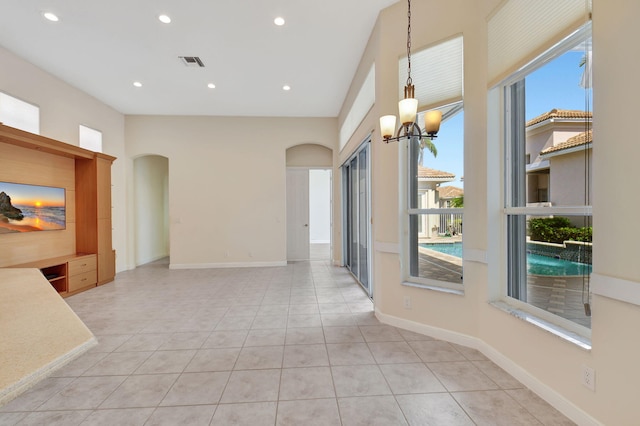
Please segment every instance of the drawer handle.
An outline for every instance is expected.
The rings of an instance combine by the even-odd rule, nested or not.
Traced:
[[[88,278],[85,278],[81,279],[81,281],[86,281],[87,279]]]
[[[87,264],[85,263],[80,266],[84,267],[88,265]]]

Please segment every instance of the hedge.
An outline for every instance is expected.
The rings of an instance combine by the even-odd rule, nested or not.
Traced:
[[[533,218],[528,220],[528,234],[532,240],[555,243],[562,243],[565,241],[569,241],[592,242],[592,227],[576,227],[571,224],[569,219],[564,217],[553,217],[551,218]]]

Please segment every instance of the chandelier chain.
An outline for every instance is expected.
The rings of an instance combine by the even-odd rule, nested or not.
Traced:
[[[407,16],[408,20],[407,33],[407,54],[408,66],[407,70],[408,74],[407,81],[407,85],[412,84],[411,71],[411,2],[412,1],[408,0],[408,9]]]

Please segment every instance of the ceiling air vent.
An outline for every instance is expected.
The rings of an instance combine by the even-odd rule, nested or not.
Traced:
[[[185,66],[192,67],[204,67],[204,64],[200,58],[196,56],[179,56],[179,58]]]

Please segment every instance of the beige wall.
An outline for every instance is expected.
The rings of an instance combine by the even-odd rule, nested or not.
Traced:
[[[550,169],[550,201],[556,206],[585,205],[585,152],[581,151],[568,154],[555,156],[549,159]],[[588,151],[588,170],[593,170],[593,162],[592,151]],[[590,198],[593,198],[591,189],[593,180],[591,174],[588,184]],[[581,217],[577,222],[582,222]]]
[[[304,144],[291,147],[286,150],[286,167],[322,167],[333,168],[333,150],[324,146],[311,144]]]
[[[301,144],[314,144],[333,149],[337,146],[337,119],[271,118],[192,117],[150,116],[127,116],[126,123],[127,157],[131,158],[152,153],[169,158],[169,200],[171,256],[171,266],[175,268],[198,267],[267,265],[283,264],[286,260],[286,149]]]
[[[113,246],[117,254],[117,270],[121,271],[130,267],[125,261],[127,257],[126,183],[124,152],[124,116],[108,106],[65,82],[38,68],[9,51],[0,47],[0,90],[40,107],[40,134],[74,145],[79,145],[79,124],[84,125],[103,132],[103,152],[118,158],[112,166],[112,204]]]
[[[361,85],[361,76],[372,62],[376,62],[376,105],[340,156],[341,161],[357,143],[363,132],[375,128],[373,143],[373,231],[376,248],[374,255],[374,300],[378,314],[384,321],[477,347],[580,424],[609,424],[624,425],[637,423],[636,397],[640,371],[636,364],[640,356],[640,343],[633,332],[640,324],[640,306],[597,295],[593,297],[592,350],[588,351],[517,318],[489,303],[500,298],[505,286],[501,267],[502,211],[499,190],[502,184],[500,139],[500,96],[487,90],[486,21],[500,1],[487,0],[479,2],[419,0],[412,3],[414,21],[429,24],[411,26],[414,50],[458,33],[464,34],[465,174],[465,215],[474,219],[465,221],[465,295],[456,295],[403,286],[399,259],[403,250],[403,242],[398,224],[399,149],[397,144],[384,145],[377,134],[377,116],[395,112],[397,97],[397,58],[403,53],[406,4],[401,2],[382,12],[351,88],[351,94]],[[629,142],[638,109],[633,107],[638,89],[634,72],[640,60],[631,54],[640,31],[633,21],[640,11],[640,3],[621,0],[608,1],[594,0],[594,138],[603,137],[596,144],[593,168],[594,201],[594,273],[606,287],[610,277],[620,279],[625,289],[618,297],[640,299],[640,266],[635,258],[637,253],[635,223],[640,200],[627,194],[634,193],[639,171],[635,163],[640,155],[640,145]],[[582,364],[596,369],[596,393],[581,385]],[[403,309],[403,296],[411,296],[412,310]],[[344,117],[353,96],[348,96],[340,120]]]

